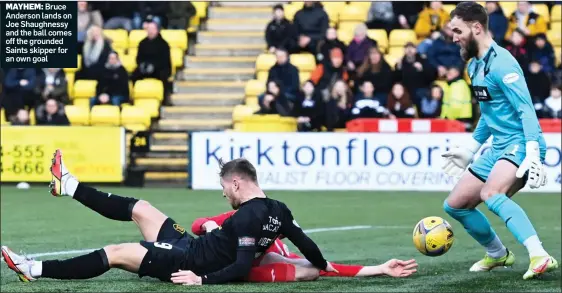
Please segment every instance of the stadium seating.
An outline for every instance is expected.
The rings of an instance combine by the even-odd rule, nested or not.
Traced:
[[[74,99],[88,99],[96,95],[96,91],[97,81],[95,80],[77,80],[74,84]]]
[[[256,61],[256,71],[259,72],[267,71],[276,63],[276,59],[275,55],[271,54],[264,53],[259,55]]]
[[[555,52],[556,66],[560,65],[562,61],[561,58],[562,60],[562,47],[555,47]]]
[[[122,29],[118,29],[112,30],[105,29],[103,32],[104,36],[110,40],[111,40],[111,45],[114,50],[121,49],[126,49],[128,46],[129,36],[127,31]]]
[[[267,81],[269,72],[267,71],[261,71],[256,73],[256,79],[260,81],[261,82],[266,83]]]
[[[387,55],[389,55],[400,59],[401,58],[404,56],[405,52],[404,48],[402,47],[391,47]]]
[[[67,82],[67,91],[70,98],[73,98],[74,94],[74,87],[75,77],[75,73],[71,73],[69,72],[64,74]]]
[[[406,43],[410,42],[417,43],[417,38],[416,34],[413,30],[405,29],[395,29],[390,32],[389,39],[389,46],[392,47],[398,46],[403,47]]]
[[[254,115],[242,117],[240,122],[234,124],[234,130],[238,131],[247,132],[294,132],[297,130],[297,126],[296,119],[291,117],[281,117],[278,115]]]
[[[552,7],[551,10],[550,18],[551,22],[562,22],[562,4],[557,4]]]
[[[90,123],[90,115],[89,108],[79,107],[81,106],[70,105],[66,105],[65,108],[65,112],[72,126],[82,126],[89,125]]]
[[[345,22],[340,22],[338,25],[338,31],[343,31],[351,35],[351,39],[353,38],[355,30],[357,26],[358,25],[364,23],[361,21],[347,21]]]
[[[299,80],[301,84],[310,79],[312,72],[299,72]]]
[[[145,110],[145,112],[149,114],[151,118],[155,118],[159,116],[159,113],[160,101],[156,99],[138,99],[134,101],[134,106],[137,106]]]
[[[151,123],[151,118],[148,112],[143,109],[142,107],[138,106],[132,106],[125,104],[122,108],[120,119],[121,119],[120,123],[127,129],[134,131],[142,131],[146,130],[150,127]]]
[[[265,92],[266,88],[265,83],[261,82],[257,80],[250,80],[246,83],[245,88],[245,95],[248,96],[256,96],[260,95]]]
[[[290,62],[299,69],[299,72],[313,72],[316,67],[316,62],[314,56],[311,54],[303,53],[305,54],[292,54],[290,57]]]
[[[499,3],[503,11],[505,16],[508,17],[517,9],[517,2],[501,1]]]
[[[457,5],[451,4],[446,4],[442,6],[443,10],[448,14],[450,14],[452,10],[454,10],[456,6]]]
[[[236,105],[233,110],[232,117],[234,123],[236,123],[241,122],[243,117],[251,116],[252,115],[259,110],[259,107],[256,102],[256,104],[250,105]]]
[[[389,45],[388,36],[386,31],[382,29],[370,29],[367,34],[369,38],[370,38],[376,41],[379,48],[382,52],[386,52],[388,49]]]
[[[532,8],[534,12],[542,16],[548,24],[550,21],[550,13],[547,5],[545,4],[532,4]]]
[[[136,59],[136,55],[127,54],[125,55],[120,56],[120,59],[123,66],[129,74],[133,72],[136,68],[137,66]]]
[[[128,47],[131,48],[138,48],[139,43],[145,38],[146,38],[147,34],[145,30],[131,30],[129,34],[129,43]]]
[[[145,99],[155,99],[158,101],[163,101],[163,85],[161,81],[156,79],[148,78],[150,79],[145,79],[137,81],[134,85],[133,96],[134,100]]]
[[[562,46],[562,36],[560,35],[561,33],[560,31],[550,30],[548,30],[546,35],[548,40],[549,40],[554,47],[558,47]]]
[[[77,67],[75,68],[65,68],[62,70],[66,73],[74,73],[79,70],[81,69],[82,56],[80,54],[78,55],[77,56]]]
[[[293,21],[294,19],[295,14],[302,8],[302,6],[300,7],[296,5],[290,4],[285,4],[284,7],[285,16],[288,20]]]
[[[3,107],[1,110],[0,108],[0,124],[3,125],[8,124],[8,120],[7,122],[5,115],[5,111]]]
[[[385,57],[384,58],[387,63],[388,63],[391,68],[394,68],[396,64],[400,59],[401,57],[394,55],[387,54],[383,56]]]
[[[341,29],[338,29],[337,32],[337,38],[346,45],[346,46],[350,44],[350,43],[353,39],[354,35],[353,31],[349,31]]]
[[[93,126],[119,126],[121,122],[120,119],[120,110],[118,106],[108,105],[97,105],[92,108],[90,114],[90,124]]]
[[[161,34],[163,38],[167,41],[171,49],[172,48],[178,48],[184,51],[187,50],[188,45],[188,41],[187,34],[185,30],[161,30]]]
[[[367,17],[368,9],[369,7],[366,9],[358,5],[345,5],[341,11],[339,15],[339,21],[340,25],[344,22],[358,22],[356,21],[362,22],[366,21]]]

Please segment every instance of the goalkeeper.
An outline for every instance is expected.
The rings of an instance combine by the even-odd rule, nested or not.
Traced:
[[[482,113],[471,140],[453,148],[444,154],[445,160],[444,171],[451,176],[460,176],[465,170],[480,147],[489,137],[493,136],[491,149],[476,160],[461,178],[444,203],[444,208],[447,213],[460,222],[471,236],[486,248],[487,252],[484,258],[473,265],[469,271],[488,271],[499,266],[512,266],[515,259],[514,254],[503,245],[485,216],[475,208],[482,202],[495,214],[500,217],[517,240],[527,248],[530,258],[530,266],[522,278],[529,279],[558,268],[557,261],[545,251],[534,228],[525,212],[511,197],[528,183],[531,188],[538,188],[546,184],[546,176],[543,164],[546,151],[546,146],[521,67],[509,52],[494,42],[488,30],[488,18],[486,10],[476,2],[461,2],[451,13],[450,25],[453,32],[453,41],[461,46],[461,54],[464,60],[471,60],[468,65],[468,73],[471,80],[474,97],[478,99]]]

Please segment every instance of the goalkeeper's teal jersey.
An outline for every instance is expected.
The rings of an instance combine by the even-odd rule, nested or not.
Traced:
[[[493,137],[492,143],[494,149],[504,149],[508,146],[515,143],[524,143],[528,141],[538,141],[542,152],[546,152],[546,146],[525,79],[522,69],[514,57],[506,50],[493,42],[491,46],[481,59],[473,58],[468,65],[468,74],[471,80],[474,97],[478,99],[481,111],[481,116],[473,135],[474,139],[481,143],[485,142],[491,134]]]

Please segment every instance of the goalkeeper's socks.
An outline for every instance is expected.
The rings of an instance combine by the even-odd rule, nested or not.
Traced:
[[[492,243],[497,238],[496,234],[485,215],[477,209],[458,209],[450,207],[446,200],[442,208],[452,217],[461,223],[467,232],[477,241],[483,246],[493,253],[498,247],[497,243]],[[499,244],[505,251],[505,247],[500,243]],[[488,248],[489,245],[493,247]]]
[[[88,254],[65,260],[52,260],[37,262],[33,267],[31,272],[33,277],[40,277],[56,279],[87,279],[96,277],[101,275],[108,271],[110,268],[106,253],[102,248]]]
[[[542,244],[537,235],[533,235],[527,239],[523,242],[524,245],[527,249],[530,257],[541,256],[548,256],[548,254],[543,247]]]
[[[83,184],[79,184],[74,194],[73,198],[101,215],[107,218],[120,221],[132,221],[132,213],[134,205],[138,202],[138,199],[126,197],[123,197],[109,193],[104,193]]]
[[[338,271],[340,273],[320,271],[320,276],[333,277],[355,277],[364,267],[365,266],[355,265],[347,265],[331,263],[332,267]]]
[[[528,239],[532,236],[536,236],[537,234],[532,224],[523,209],[516,203],[510,199],[504,194],[497,194],[485,201],[485,202],[489,209],[503,220],[507,227],[520,243],[524,245],[524,241]]]

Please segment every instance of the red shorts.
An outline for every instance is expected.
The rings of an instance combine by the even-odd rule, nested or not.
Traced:
[[[291,253],[288,248],[280,239],[276,239],[275,241],[270,247],[263,255],[258,258],[254,260],[253,266],[259,266],[264,256],[269,253],[275,253],[283,256],[289,258],[301,258],[300,256],[294,253]]]

